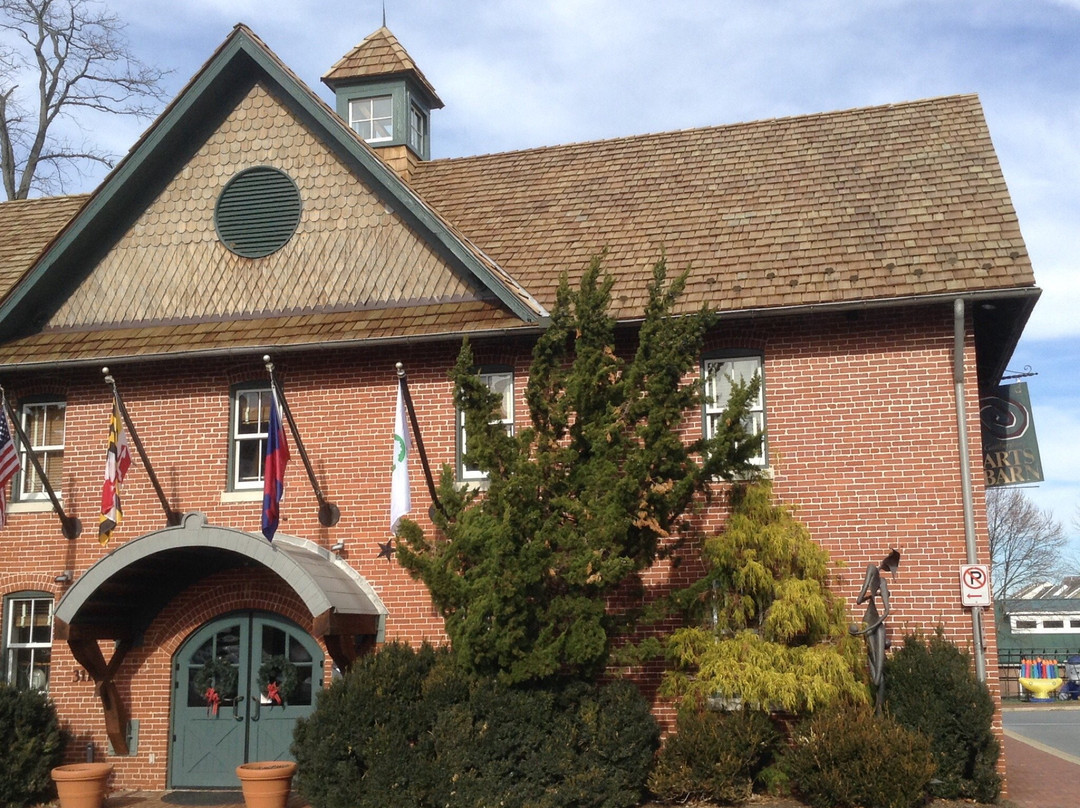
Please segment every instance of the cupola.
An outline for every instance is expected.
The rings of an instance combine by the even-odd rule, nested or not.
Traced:
[[[370,35],[332,66],[321,80],[334,91],[336,112],[395,170],[408,180],[417,161],[430,159],[430,111],[444,107],[434,89],[390,30],[384,26]]]

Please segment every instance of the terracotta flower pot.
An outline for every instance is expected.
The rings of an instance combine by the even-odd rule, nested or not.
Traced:
[[[96,763],[80,763],[61,765],[51,770],[51,776],[57,788],[61,808],[101,808],[104,802],[106,781],[113,769],[113,763],[100,762]]]
[[[289,761],[262,761],[243,764],[237,767],[236,772],[241,784],[245,805],[249,808],[285,808],[290,792],[292,778],[297,768],[297,763]]]

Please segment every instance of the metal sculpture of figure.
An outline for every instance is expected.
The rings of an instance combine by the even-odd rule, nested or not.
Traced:
[[[884,692],[884,671],[885,653],[889,645],[886,636],[885,620],[890,612],[890,600],[887,580],[881,576],[881,572],[891,572],[895,577],[895,572],[899,565],[900,553],[892,548],[890,553],[879,566],[868,564],[863,585],[856,601],[856,605],[867,604],[863,619],[863,628],[853,625],[848,628],[851,634],[864,636],[866,641],[871,681],[876,688],[876,714],[881,715]],[[879,612],[875,599],[880,596],[882,605]]]

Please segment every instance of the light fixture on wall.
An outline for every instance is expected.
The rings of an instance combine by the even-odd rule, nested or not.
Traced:
[[[65,570],[59,575],[54,578],[54,581],[57,583],[66,584],[71,582],[73,577],[73,570]]]
[[[339,553],[344,550],[345,546],[345,541],[339,541],[330,547],[332,552]]]

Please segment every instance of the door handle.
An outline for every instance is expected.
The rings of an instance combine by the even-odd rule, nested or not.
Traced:
[[[253,697],[252,699],[254,707],[254,713],[251,717],[251,721],[257,721],[260,719],[261,709],[261,699]]]
[[[243,721],[243,718],[239,714],[238,710],[240,702],[244,700],[245,696],[237,696],[234,701],[233,708],[233,716],[236,721]]]

